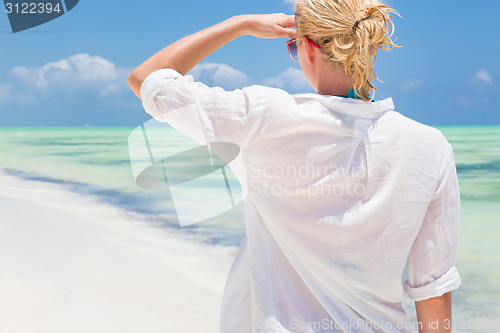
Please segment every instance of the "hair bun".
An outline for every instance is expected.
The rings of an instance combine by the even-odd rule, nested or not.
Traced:
[[[355,34],[357,29],[357,28],[360,23],[366,20],[371,19],[371,16],[366,16],[360,19],[355,22],[352,29]]]
[[[306,36],[319,43],[321,49],[328,57],[328,61],[334,65],[342,67],[353,81],[356,94],[366,101],[370,100],[369,96],[375,88],[374,81],[377,77],[374,72],[374,56],[379,48],[389,50],[397,46],[391,39],[394,29],[390,14],[400,15],[397,11],[383,4],[378,0],[297,0],[296,5],[296,31],[297,37]]]

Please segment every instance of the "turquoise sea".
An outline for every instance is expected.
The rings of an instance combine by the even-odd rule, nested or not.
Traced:
[[[19,178],[57,184],[67,190],[98,197],[101,201],[120,208],[123,214],[140,221],[193,238],[200,242],[228,246],[238,246],[244,234],[243,210],[241,205],[237,205],[234,209],[210,220],[180,229],[170,194],[161,189],[151,190],[140,188],[135,183],[129,159],[128,138],[134,128],[0,128],[0,171]],[[493,332],[500,328],[500,126],[454,126],[450,127],[438,127],[450,142],[454,150],[461,193],[461,221],[460,238],[456,264],[461,275],[462,287],[453,293],[455,332]],[[169,128],[170,145],[177,148],[185,142],[175,130]],[[404,303],[410,318],[414,319],[412,305],[408,300]]]

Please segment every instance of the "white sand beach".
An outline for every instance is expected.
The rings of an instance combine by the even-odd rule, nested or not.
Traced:
[[[226,277],[236,250],[232,248],[200,245],[177,236],[160,228],[146,225],[126,216],[118,209],[99,202],[91,197],[66,191],[62,185],[20,179],[0,173],[0,332],[13,333],[106,332],[134,333],[177,332],[218,332],[220,302]]]

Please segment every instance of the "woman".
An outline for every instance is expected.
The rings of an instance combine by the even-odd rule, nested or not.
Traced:
[[[202,144],[220,141],[238,143],[245,165],[232,165],[234,172],[248,193],[244,201],[246,234],[227,280],[221,312],[221,332],[410,332],[405,312],[401,307],[404,291],[415,301],[420,332],[451,332],[451,292],[460,286],[460,278],[454,264],[459,220],[459,190],[452,148],[440,131],[412,120],[395,111],[391,98],[375,102],[371,97],[374,81],[373,62],[377,49],[395,47],[390,38],[390,13],[395,11],[374,0],[298,0],[295,17],[282,14],[237,16],[176,42],[153,56],[134,70],[129,77],[129,84],[148,112],[158,120],[166,122]],[[290,56],[298,61],[307,80],[318,93],[291,95],[280,89],[258,86],[229,91],[195,82],[186,73],[207,56],[225,44],[242,35],[269,38],[287,37]],[[406,263],[408,279],[400,283]]]

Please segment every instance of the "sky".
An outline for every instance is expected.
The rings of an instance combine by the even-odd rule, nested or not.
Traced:
[[[293,15],[293,6],[285,0],[231,1],[227,0],[193,1],[150,0],[146,1],[80,0],[79,4],[68,13],[50,22],[23,32],[12,33],[6,12],[0,14],[0,126],[137,126],[151,118],[143,109],[140,101],[128,87],[126,78],[133,69],[155,53],[179,39],[220,22],[234,15],[282,12]],[[456,1],[406,0],[393,0],[384,2],[400,12],[401,17],[394,17],[396,42],[403,47],[388,52],[378,51],[375,69],[376,75],[385,83],[378,83],[375,100],[392,97],[398,112],[417,121],[433,126],[454,125],[500,125],[500,108],[497,102],[500,86],[500,67],[498,63],[500,47],[500,32],[497,15],[500,10],[500,2],[496,0]],[[253,84],[268,85],[284,89],[291,93],[313,92],[303,77],[298,64],[289,59],[284,39],[264,40],[249,36],[244,36],[228,44],[208,57],[190,73],[198,80],[230,90]]]

